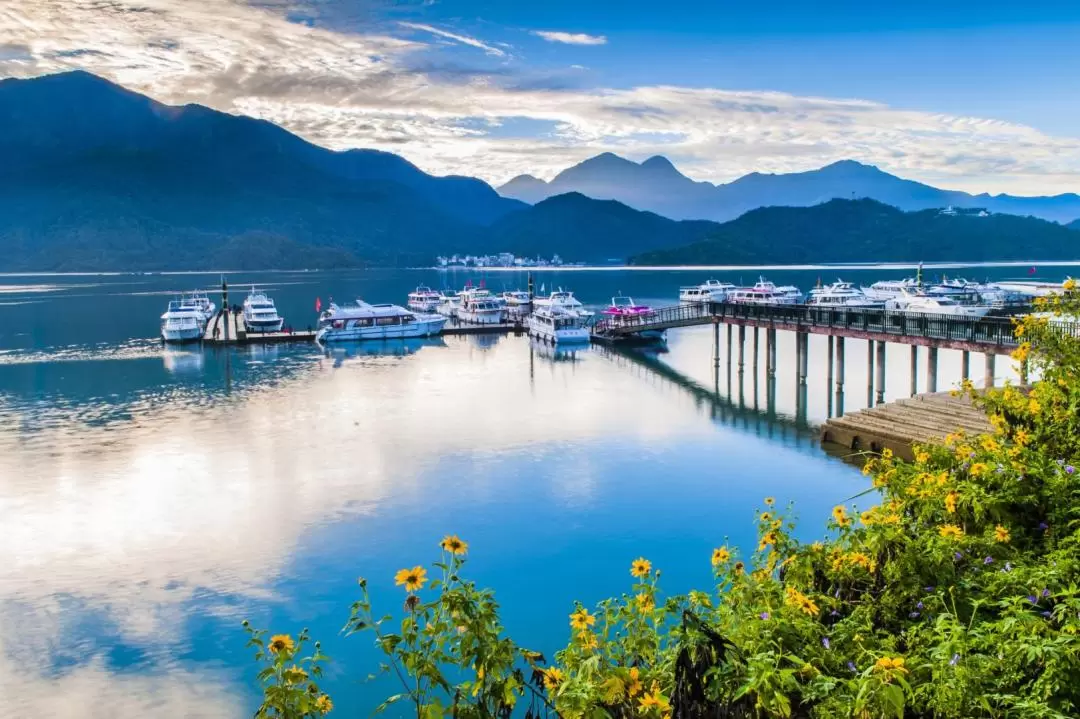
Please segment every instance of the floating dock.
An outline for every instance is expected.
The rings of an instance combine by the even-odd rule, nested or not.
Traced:
[[[909,461],[914,458],[913,444],[943,440],[950,433],[959,432],[975,435],[994,431],[986,414],[972,403],[968,396],[953,397],[950,393],[929,393],[830,419],[822,426],[820,438],[823,444],[835,444],[854,451],[867,451],[877,453],[888,447],[896,456]]]
[[[208,321],[203,339],[204,343],[210,345],[257,344],[266,344],[292,342],[310,342],[314,340],[316,332],[307,330],[290,332],[254,333],[248,333],[244,325],[242,313],[223,311],[218,313]]]

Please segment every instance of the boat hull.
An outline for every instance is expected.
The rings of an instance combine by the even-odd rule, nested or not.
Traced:
[[[476,324],[499,324],[505,320],[506,312],[504,309],[494,310],[474,311],[466,309],[460,309],[457,313],[457,318],[461,321]]]
[[[250,321],[246,319],[244,321],[245,328],[248,333],[269,333],[280,332],[283,326],[283,317],[273,321]]]
[[[440,316],[427,318],[406,324],[392,325],[335,328],[331,326],[326,326],[319,329],[316,335],[316,340],[322,342],[416,338],[437,336],[440,332],[448,319]]]
[[[190,328],[161,328],[161,336],[163,341],[170,344],[179,344],[197,342],[202,340],[203,336],[203,330],[199,327],[192,327]]]
[[[435,312],[438,308],[440,304],[440,300],[410,300],[407,304],[408,309],[423,313]]]
[[[529,322],[529,334],[539,339],[557,344],[582,344],[590,342],[590,331],[586,328],[567,328],[553,329],[542,324]]]

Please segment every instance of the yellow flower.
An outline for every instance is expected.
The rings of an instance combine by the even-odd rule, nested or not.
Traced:
[[[632,667],[629,671],[629,681],[626,686],[626,689],[628,696],[633,697],[642,691],[643,687],[640,677],[639,669],[636,667]]]
[[[637,609],[642,613],[650,612],[655,606],[654,598],[650,594],[642,592],[636,595],[635,600]]]
[[[785,596],[786,603],[801,610],[805,613],[812,616],[817,614],[819,610],[818,606],[808,597],[793,587],[787,587],[785,590]]]
[[[988,470],[988,466],[984,463],[978,462],[971,465],[969,472],[973,477],[978,477],[984,475]]]
[[[1010,533],[1008,529],[1001,525],[997,525],[994,531],[995,541],[1002,543],[1008,543],[1010,540]]]
[[[874,523],[875,519],[875,514],[873,509],[862,512],[860,516],[860,520],[863,524],[868,526]]]
[[[283,677],[288,684],[298,684],[308,680],[308,675],[305,670],[298,666],[294,665],[284,670]]]
[[[765,497],[764,502],[767,506],[772,507],[775,503],[775,499],[772,497]]]
[[[875,663],[874,670],[886,672],[891,671],[902,673],[907,673],[905,666],[905,661],[903,657],[897,657],[893,658],[885,657],[880,657]]]
[[[759,544],[758,551],[762,551],[776,542],[776,535],[772,532],[767,532],[762,538]]]
[[[591,626],[595,625],[596,620],[595,616],[589,613],[587,609],[581,608],[570,615],[570,624],[572,629],[579,630],[586,630]]]
[[[417,566],[411,569],[402,569],[397,572],[395,576],[395,585],[404,585],[407,592],[414,592],[420,590],[427,581],[426,575],[426,571],[422,566]]]
[[[838,523],[846,518],[846,508],[842,505],[836,505],[832,511],[832,515]]]
[[[1024,363],[1028,359],[1031,349],[1031,342],[1023,342],[1011,353],[1011,357],[1018,362]]]
[[[324,694],[319,697],[318,698],[315,703],[316,710],[325,715],[332,711],[333,707],[333,704],[329,696]]]
[[[294,647],[294,642],[290,635],[274,635],[271,638],[268,648],[270,652],[275,654],[284,651],[291,652]]]
[[[929,461],[930,457],[929,453],[924,451],[918,451],[915,456],[916,462],[921,463],[925,463]]]
[[[949,539],[959,539],[963,537],[964,533],[962,529],[955,525],[944,525],[939,528],[939,533],[941,537]]]
[[[731,556],[730,552],[726,546],[714,549],[711,562],[713,566],[716,566],[728,562]]]
[[[564,673],[558,667],[551,667],[543,671],[544,673],[544,685],[549,690],[554,690],[561,684],[565,677]]]
[[[462,555],[466,553],[468,548],[468,544],[455,535],[449,535],[444,537],[440,544],[442,549],[456,555]]]
[[[587,630],[579,632],[578,638],[583,648],[587,650],[596,649],[598,646],[597,636]]]
[[[630,573],[635,577],[644,579],[648,576],[651,570],[651,562],[643,558],[639,558],[632,562]]]
[[[737,575],[741,575],[744,571],[744,564],[740,561],[736,561],[733,566],[733,572]]]
[[[1018,445],[1023,446],[1027,445],[1030,440],[1030,435],[1026,430],[1021,428],[1016,432],[1014,436],[1014,440]]]
[[[957,492],[951,491],[945,497],[945,508],[948,514],[952,514],[956,512],[957,501],[959,496]]]
[[[770,512],[763,512],[760,516],[761,521],[766,522],[770,521],[772,518],[772,516]]]
[[[669,703],[667,699],[661,695],[658,684],[654,681],[651,692],[646,692],[639,701],[639,707],[641,711],[647,712],[655,708],[665,714],[669,708]]]
[[[1069,291],[1076,289],[1077,285],[1077,281],[1072,278],[1068,278],[1063,284],[1062,286],[1064,290]]]
[[[1032,398],[1033,399],[1029,399],[1028,406],[1028,410],[1030,414],[1037,415],[1041,410],[1041,405],[1036,399]]]

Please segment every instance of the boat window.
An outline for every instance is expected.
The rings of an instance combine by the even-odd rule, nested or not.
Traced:
[[[382,317],[376,318],[376,325],[382,326],[386,326],[399,324],[399,318],[396,316],[391,316],[389,317]]]

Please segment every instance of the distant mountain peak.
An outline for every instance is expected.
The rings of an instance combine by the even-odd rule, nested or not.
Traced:
[[[611,152],[605,152],[582,161],[570,169],[579,168],[620,168],[630,166],[637,166],[633,162]]]
[[[677,171],[677,170],[671,161],[663,155],[655,155],[642,162],[641,166],[648,169],[673,170]]]

